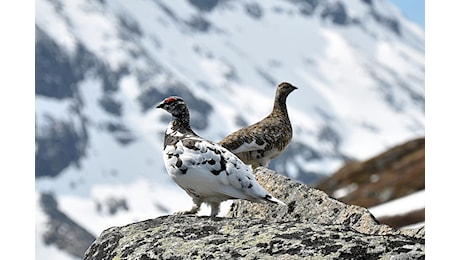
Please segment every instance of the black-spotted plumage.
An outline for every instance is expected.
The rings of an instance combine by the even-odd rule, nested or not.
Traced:
[[[267,167],[270,161],[282,153],[284,149],[288,146],[292,138],[292,127],[290,122],[286,105],[286,100],[288,95],[297,88],[289,83],[283,82],[278,85],[272,111],[267,117],[256,123],[240,129],[232,133],[218,143],[235,154],[245,163],[255,168],[261,166]]]
[[[164,162],[168,173],[179,186],[187,192],[187,194],[193,198],[194,205],[191,210],[181,213],[190,214],[194,214],[198,212],[202,203],[208,203],[211,207],[211,217],[216,217],[219,212],[219,206],[221,202],[230,199],[243,199],[256,202],[268,201],[286,205],[272,196],[256,181],[252,173],[252,169],[243,163],[239,158],[222,146],[200,137],[190,128],[190,114],[185,102],[181,97],[172,96],[163,100],[157,107],[165,110],[171,114],[173,118],[168,127],[165,133],[163,153]]]

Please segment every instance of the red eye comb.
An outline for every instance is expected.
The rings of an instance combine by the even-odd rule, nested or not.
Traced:
[[[176,98],[174,97],[168,97],[170,98],[166,98],[164,102],[167,104],[176,100]]]

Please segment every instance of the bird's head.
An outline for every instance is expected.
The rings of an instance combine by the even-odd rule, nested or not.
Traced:
[[[182,97],[175,96],[171,96],[166,98],[157,105],[156,108],[161,108],[172,114],[174,116],[180,118],[188,115],[188,110],[185,102]]]
[[[279,83],[277,91],[281,94],[281,93],[285,95],[286,96],[293,91],[297,89],[298,88],[294,86],[289,83],[285,82]]]
[[[289,83],[285,82],[283,82],[278,85],[275,98],[276,101],[281,103],[285,103],[286,101],[287,96],[293,91],[297,89],[298,88],[294,86]]]

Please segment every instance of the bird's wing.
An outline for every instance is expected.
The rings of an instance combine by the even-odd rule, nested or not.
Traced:
[[[265,136],[264,129],[259,128],[255,125],[252,125],[238,130],[229,135],[219,142],[219,144],[228,149],[234,153],[249,152],[249,151],[264,150],[267,144],[263,138]]]
[[[268,117],[252,125],[242,128],[232,133],[219,142],[219,144],[228,149],[234,153],[238,153],[255,151],[260,150],[270,150],[281,139],[283,139],[283,135],[288,134],[291,134],[286,132],[286,127],[282,124],[277,123],[280,119]]]
[[[201,139],[191,138],[182,140],[177,143],[177,148],[183,152],[180,156],[182,163],[181,167],[187,167],[187,177],[189,182],[194,182],[207,190],[225,194],[233,198],[248,199],[258,199],[262,198],[268,194],[257,182],[253,176],[251,167],[246,165],[235,155],[220,145]]]

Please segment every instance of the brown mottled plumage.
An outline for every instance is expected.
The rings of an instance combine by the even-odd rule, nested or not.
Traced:
[[[285,149],[292,139],[292,129],[287,110],[286,103],[287,96],[298,87],[296,87],[287,82],[283,82],[278,85],[276,93],[272,112],[265,118],[258,122],[238,130],[224,138],[224,139],[218,143],[235,154],[245,163],[255,168],[261,166],[267,167],[271,160],[279,155]]]

